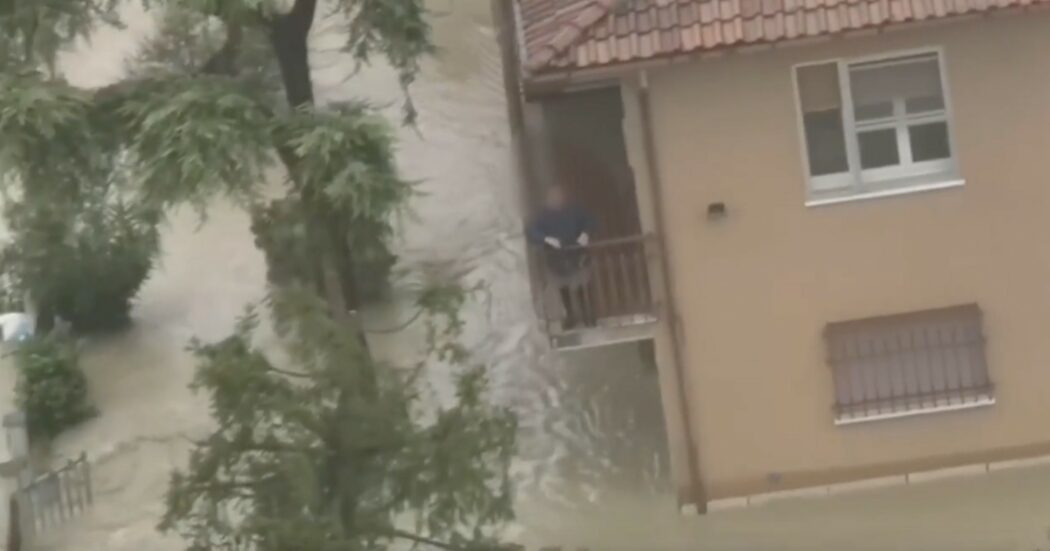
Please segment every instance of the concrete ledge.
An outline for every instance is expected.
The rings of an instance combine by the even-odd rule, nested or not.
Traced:
[[[913,473],[907,474],[908,483],[919,483],[957,477],[972,476],[987,473],[988,468],[986,463],[977,464]]]
[[[749,507],[749,498],[745,496],[742,497],[719,499],[708,502],[707,507],[708,513],[712,513],[745,508]]]
[[[1037,457],[986,463],[981,463],[913,473],[860,480],[835,484],[715,500],[708,503],[708,511],[712,513],[757,506],[784,499],[824,497],[905,485],[918,484],[947,479],[978,476],[1009,469],[1025,468],[1050,465],[1050,455]]]
[[[830,485],[828,488],[830,495],[838,495],[903,485],[908,484],[907,475],[897,475],[884,477],[859,480],[854,482],[841,483]]]
[[[816,487],[804,488],[767,493],[748,497],[748,505],[761,505],[765,503],[787,499],[826,497],[829,493],[828,486],[818,486]]]
[[[1023,468],[1050,465],[1050,456],[1043,456],[1039,457],[1002,461],[989,463],[987,469],[991,472],[1010,469]]]

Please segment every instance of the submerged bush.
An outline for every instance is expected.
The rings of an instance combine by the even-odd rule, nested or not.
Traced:
[[[15,350],[14,355],[19,374],[16,390],[18,404],[26,414],[29,434],[31,438],[51,439],[61,432],[95,415],[96,411],[88,402],[86,377],[80,368],[75,346],[69,339],[57,336],[36,337],[20,344]]]
[[[66,220],[49,223],[46,212],[22,217],[15,215],[13,223],[17,238],[0,253],[0,265],[12,274],[16,286],[31,297],[37,308],[39,328],[47,331],[57,316],[69,323],[74,331],[81,334],[118,329],[129,323],[133,300],[150,272],[158,247],[158,235],[155,219],[135,213],[121,205],[110,205],[81,214],[80,219],[71,224]]]

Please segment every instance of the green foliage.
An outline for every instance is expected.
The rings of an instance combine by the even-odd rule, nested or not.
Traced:
[[[138,75],[168,77],[175,75],[191,75],[199,73],[222,47],[229,37],[229,28],[216,18],[200,11],[193,10],[172,2],[166,2],[157,9],[158,30],[143,43],[128,67],[130,72]],[[239,47],[235,70],[237,79],[249,89],[257,91],[260,97],[267,97],[275,107],[282,96],[280,72],[266,30],[255,24],[241,28]]]
[[[485,399],[486,379],[483,368],[461,363],[453,404],[441,408],[424,402],[419,369],[403,372],[375,363],[357,335],[332,321],[324,306],[308,293],[284,292],[273,296],[271,311],[284,346],[278,360],[252,343],[259,317],[249,313],[232,336],[215,344],[193,346],[199,362],[195,388],[208,394],[212,414],[220,428],[195,446],[188,470],[173,475],[161,529],[179,532],[193,549],[309,549],[382,550],[397,541],[430,542],[449,549],[494,549],[503,523],[513,517],[508,469],[515,447],[516,422],[510,411],[490,405]],[[459,331],[438,331],[453,340]]]
[[[155,226],[161,212],[186,201],[202,209],[211,198],[222,194],[254,207],[257,242],[265,247],[274,281],[316,282],[318,259],[324,256],[337,271],[352,305],[381,293],[394,259],[389,249],[396,213],[410,195],[410,185],[399,178],[393,159],[393,139],[388,127],[365,106],[288,112],[274,103],[280,71],[309,63],[305,52],[291,62],[273,35],[277,20],[311,12],[316,0],[289,2],[273,0],[143,0],[143,6],[160,17],[159,33],[140,52],[133,78],[93,92],[77,90],[48,72],[58,48],[78,37],[87,37],[99,22],[114,23],[113,0],[50,0],[36,3],[0,0],[0,27],[8,32],[0,41],[0,63],[8,62],[0,78],[0,174],[8,196],[5,210],[25,210],[15,243],[4,257],[22,286],[38,277],[54,281],[19,290],[81,319],[85,307],[61,304],[96,305],[107,296],[116,301],[103,310],[122,311],[129,302],[122,295],[138,289],[140,268],[152,265]],[[419,69],[419,58],[433,50],[422,0],[337,0],[319,15],[344,25],[350,59],[362,64],[382,55],[398,70],[406,90]],[[52,270],[82,265],[89,256],[107,247],[114,271],[123,273],[117,289],[99,289],[94,299],[69,298],[66,280]],[[287,196],[270,204],[257,203],[264,175],[278,157],[286,165],[292,186]],[[127,223],[145,230],[141,240],[83,234],[84,219],[94,219],[93,232],[117,231]],[[32,247],[57,245],[75,259],[63,264]],[[294,72],[304,86],[312,88],[308,73]],[[100,193],[110,198],[107,202],[84,200]],[[296,27],[305,40],[310,26]],[[131,216],[112,216],[114,208]]]
[[[61,46],[77,38],[88,36],[99,23],[116,24],[115,9],[118,0],[0,0],[0,69],[7,71],[20,67],[36,68],[41,63],[53,69],[55,58]]]
[[[2,212],[12,238],[0,251],[0,266],[20,295],[28,294],[37,305],[42,326],[48,327],[56,314],[71,323],[78,331],[110,330],[128,323],[132,298],[147,276],[157,249],[156,212],[129,205],[129,187],[116,154],[104,146],[112,143],[109,126],[97,124],[98,114],[90,96],[59,81],[49,81],[34,73],[0,76],[0,133],[10,138],[0,142],[0,172],[5,183]]]
[[[70,323],[77,332],[85,333],[117,329],[129,324],[132,300],[148,276],[156,255],[159,240],[154,216],[133,211],[120,202],[85,208],[73,221],[64,217],[66,212],[29,208],[20,203],[11,204],[3,210],[16,238],[0,251],[0,264],[13,279],[16,288],[28,293],[37,305],[42,327],[48,327],[56,316]]]
[[[272,161],[271,120],[267,111],[245,88],[228,78],[201,76],[196,78],[176,77],[158,79],[142,84],[129,94],[120,112],[127,134],[134,137],[127,149],[147,205],[166,206],[189,200],[202,205],[219,190],[238,198],[251,197],[263,179],[262,172]]]
[[[0,312],[6,313],[9,312],[23,312],[25,309],[25,297],[19,295],[16,285],[12,281],[12,277],[10,273],[2,273],[0,276]]]
[[[14,353],[16,365],[20,372],[16,393],[19,405],[26,413],[30,437],[50,439],[63,431],[95,415],[96,411],[88,404],[86,379],[80,368],[74,344],[67,339],[53,335],[34,338],[19,344]]]
[[[225,19],[247,19],[252,18],[262,20],[280,12],[282,3],[278,0],[143,0],[143,5],[148,9],[162,7],[200,13]]]
[[[320,289],[322,285],[322,274],[318,259],[327,249],[322,246],[323,240],[309,238],[309,234],[315,230],[316,218],[309,220],[304,218],[306,211],[294,195],[254,206],[251,214],[252,222],[251,229],[255,237],[256,246],[266,255],[268,280],[274,285],[287,286],[306,284]],[[353,277],[345,282],[344,293],[348,296],[356,295],[363,302],[377,301],[387,295],[389,275],[397,259],[380,241],[367,242],[360,233],[355,231],[358,241],[365,242],[365,246],[354,249],[353,266],[346,267]],[[342,229],[344,236],[350,232],[346,219],[332,221],[333,225]]]
[[[426,10],[421,0],[340,0],[338,4],[350,22],[346,49],[359,63],[366,63],[377,53],[382,54],[399,73],[400,82],[406,94],[404,108],[406,121],[413,122],[417,116],[408,92],[408,87],[413,83],[420,68],[419,62],[421,58],[434,52],[434,47],[431,40],[431,29],[426,17]]]
[[[516,421],[509,411],[486,403],[486,375],[459,343],[461,295],[452,287],[424,293],[419,305],[434,314],[427,322],[431,359],[403,372],[375,362],[357,329],[338,324],[315,296],[334,268],[353,304],[383,283],[395,259],[389,250],[397,214],[412,192],[395,167],[393,132],[365,105],[324,108],[301,104],[313,97],[306,38],[318,17],[343,26],[350,63],[365,63],[382,56],[394,67],[405,90],[419,71],[421,57],[433,51],[422,0],[332,0],[316,15],[317,0],[278,0],[142,0],[145,7],[161,17],[158,36],[141,52],[130,79],[93,92],[74,89],[50,71],[58,48],[110,17],[112,0],[0,1],[0,135],[0,171],[13,241],[0,257],[19,294],[29,292],[45,314],[63,315],[80,331],[126,322],[131,301],[149,272],[157,251],[157,226],[164,212],[185,201],[200,206],[222,194],[251,205],[257,243],[266,251],[272,280],[281,284],[269,305],[284,353],[270,357],[252,342],[259,319],[249,314],[232,337],[218,343],[192,347],[200,362],[195,387],[209,395],[218,429],[195,447],[188,470],[173,476],[162,528],[182,534],[192,549],[378,551],[399,542],[455,549],[490,549],[512,512],[508,471],[515,444]],[[27,344],[18,360],[32,376],[20,391],[40,434],[50,435],[90,413],[72,349],[57,340]],[[432,362],[452,363],[459,369],[454,402],[442,407],[424,401],[420,373]],[[264,174],[278,158],[287,169],[286,195],[266,204],[260,199]],[[274,104],[277,69],[298,111]],[[414,118],[411,102],[406,100],[406,119]]]
[[[292,151],[298,160],[296,184],[302,190],[311,190],[323,194],[324,200],[354,219],[376,224],[389,223],[390,215],[399,208],[410,195],[410,186],[398,176],[394,158],[394,141],[389,125],[379,116],[368,111],[364,105],[343,105],[333,110],[299,110],[279,122],[277,132],[279,143]],[[369,236],[369,240],[382,236]]]
[[[100,129],[93,124],[92,109],[89,95],[61,81],[49,80],[34,72],[21,73],[0,73],[0,135],[5,136],[0,142],[0,173],[5,183],[15,182],[26,186],[25,195],[33,195],[35,186],[54,186],[51,180],[57,176],[63,179],[97,173],[105,158],[99,150]],[[73,188],[72,193],[65,193],[70,201],[77,201],[77,190]]]

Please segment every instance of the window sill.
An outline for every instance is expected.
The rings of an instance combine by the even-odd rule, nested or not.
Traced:
[[[850,202],[882,198],[961,187],[965,186],[965,180],[957,179],[930,183],[925,183],[867,192],[855,193],[846,195],[808,200],[805,204],[806,207],[817,207]]]
[[[996,400],[994,396],[984,396],[972,402],[960,404],[937,406],[930,407],[894,413],[880,414],[862,417],[843,419],[836,419],[834,423],[837,426],[842,426],[896,419],[924,415],[965,410],[991,406],[996,404]]]

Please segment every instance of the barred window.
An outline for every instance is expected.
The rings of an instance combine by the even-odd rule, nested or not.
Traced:
[[[976,304],[941,309],[828,324],[825,333],[829,361],[833,374],[836,397],[834,408],[836,425],[983,406],[994,404],[993,386],[988,375],[981,312]]]

